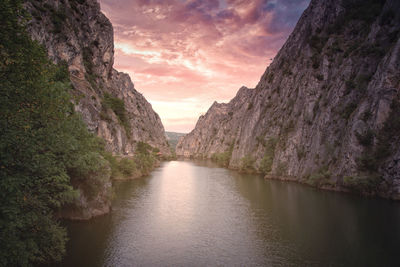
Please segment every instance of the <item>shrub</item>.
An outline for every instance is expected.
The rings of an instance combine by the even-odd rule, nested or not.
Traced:
[[[284,163],[280,162],[277,167],[276,170],[276,175],[279,176],[283,176],[287,175],[287,172],[288,168],[287,163]]]
[[[144,142],[138,142],[135,153],[134,157],[127,157],[119,158],[114,156],[110,153],[104,153],[104,158],[110,163],[111,171],[111,176],[113,179],[117,178],[121,176],[126,177],[130,177],[137,172],[141,173],[143,175],[148,174],[153,168],[157,160],[156,158],[156,154],[159,149],[151,147],[150,145]]]
[[[240,164],[240,171],[254,171],[255,169],[254,167],[255,161],[254,157],[250,156],[252,155],[247,155],[242,158],[241,157]]]
[[[313,35],[309,40],[309,44],[311,48],[315,49],[318,53],[321,53],[323,48],[325,45],[328,39],[329,38],[323,37],[321,37],[317,35]]]
[[[285,136],[286,136],[290,133],[295,130],[295,124],[294,120],[289,120],[291,121],[288,121],[286,125],[283,127],[282,131],[282,135]]]
[[[57,34],[61,33],[63,26],[67,18],[65,11],[63,8],[58,9],[60,10],[54,11],[52,12],[51,16],[52,22],[54,26],[54,33]]]
[[[93,53],[90,47],[84,47],[82,51],[82,56],[85,69],[88,74],[92,74],[93,72]]]
[[[357,160],[357,163],[360,170],[365,171],[373,172],[377,171],[379,165],[378,161],[379,161],[371,151],[366,151],[368,152],[364,152]]]
[[[270,172],[271,172],[272,168],[273,161],[275,156],[275,150],[277,142],[277,139],[273,137],[272,137],[268,139],[268,141],[264,143],[265,150],[264,155],[260,163],[259,170],[261,173],[266,174]]]
[[[316,172],[312,174],[308,177],[308,179],[307,183],[313,186],[319,186],[328,183],[331,176],[331,174],[328,169],[328,166],[323,166]]]
[[[123,176],[128,177],[133,175],[136,169],[136,165],[134,161],[131,159],[124,157],[126,158],[123,158],[119,161],[118,166],[119,170]]]
[[[142,154],[146,155],[151,153],[149,152],[153,150],[152,145],[151,147],[148,143],[140,141],[139,141],[137,145],[136,146],[136,153],[138,154]]]
[[[298,159],[300,160],[305,157],[306,154],[304,146],[298,146],[296,150]]]
[[[149,154],[136,153],[134,159],[135,159],[135,163],[138,168],[141,172],[143,174],[148,174],[152,169],[156,161],[155,157],[154,155],[149,153]]]
[[[221,153],[213,153],[211,157],[211,159],[220,165],[226,167],[229,165],[230,157],[230,155],[228,151]]]
[[[107,114],[107,110],[106,109],[102,107],[101,111],[99,115],[101,120],[108,121],[106,122],[110,122],[112,121],[111,117]]]
[[[324,78],[325,77],[321,74],[317,74],[315,77],[318,79],[316,80],[322,81]]]
[[[104,98],[102,102],[102,108],[106,109],[109,108],[115,113],[119,120],[119,121],[124,128],[126,133],[127,137],[130,138],[131,126],[128,119],[125,108],[124,102],[125,101],[119,98],[115,97],[114,97],[107,93],[104,93]],[[107,118],[106,115],[105,118]]]
[[[274,159],[273,156],[269,155],[264,155],[260,163],[259,171],[263,174],[267,174],[267,173],[271,172],[272,168],[273,160]]]
[[[264,148],[266,145],[266,143],[263,137],[264,136],[257,136],[256,139],[257,143],[262,145]]]
[[[380,176],[375,174],[376,175],[371,175],[351,176],[345,176],[343,179],[343,186],[358,192],[368,192],[375,191],[380,182],[381,178]]]
[[[113,179],[118,177],[122,175],[119,168],[119,162],[117,158],[118,157],[113,156],[112,153],[108,152],[104,152],[103,155],[104,158],[109,162],[111,170],[111,178]]]
[[[147,174],[151,171],[154,166],[156,162],[156,157],[155,153],[156,153],[154,148],[148,144],[144,142],[138,142],[136,149],[134,158],[136,166],[137,166],[138,170],[140,170],[142,174]]]
[[[364,133],[360,134],[356,132],[356,137],[359,143],[364,146],[368,147],[372,145],[373,144],[373,140],[375,135],[374,131],[370,129],[369,129]]]
[[[231,144],[228,150],[222,153],[216,153],[212,154],[211,159],[212,160],[216,162],[218,164],[225,167],[228,167],[232,154],[234,146]]]
[[[369,110],[367,110],[362,114],[362,118],[361,119],[365,122],[367,122],[372,116],[372,112]]]
[[[369,147],[361,156],[358,160],[358,166],[360,170],[369,172],[372,176],[373,175],[378,172],[379,166],[391,155],[392,151],[392,147],[391,145],[393,141],[400,138],[400,101],[397,99],[393,99],[391,106],[391,110],[388,117],[383,126],[381,130],[377,134],[373,135],[376,136],[376,147]],[[368,139],[372,139],[373,131],[366,136],[366,140],[362,140],[368,144],[369,140]]]

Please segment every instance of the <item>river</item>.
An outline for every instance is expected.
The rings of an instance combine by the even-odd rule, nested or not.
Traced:
[[[194,161],[166,161],[148,176],[141,179],[114,183],[115,191],[112,213],[86,222],[65,222],[70,239],[67,245],[67,254],[62,266],[400,266],[400,203],[378,199],[369,199],[347,194],[322,191],[295,183],[266,180],[259,176],[242,174],[216,166],[210,162]]]

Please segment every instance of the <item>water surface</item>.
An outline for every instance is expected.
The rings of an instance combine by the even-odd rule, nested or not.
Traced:
[[[66,222],[70,238],[63,266],[254,266],[400,266],[400,203],[376,199],[367,199],[350,195],[321,191],[300,184],[266,180],[256,175],[245,175],[221,168],[207,162],[173,161],[164,163],[149,176],[141,179],[116,183],[112,213],[87,222]]]

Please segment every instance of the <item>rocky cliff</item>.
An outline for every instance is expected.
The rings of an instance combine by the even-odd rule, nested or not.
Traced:
[[[74,90],[72,91],[77,111],[80,112],[90,131],[95,133],[106,141],[107,149],[115,154],[124,155],[133,155],[136,145],[140,141],[145,142],[167,154],[171,153],[164,134],[164,129],[160,119],[146,100],[135,88],[130,78],[127,74],[119,72],[113,68],[114,56],[113,28],[110,22],[101,12],[99,3],[95,0],[55,0],[49,1],[27,0],[26,7],[32,16],[29,26],[31,36],[46,47],[49,56],[55,63],[62,63],[67,65]]]
[[[170,155],[170,149],[166,140],[163,126],[159,117],[153,110],[151,106],[141,94],[135,90],[133,83],[127,74],[119,72],[113,68],[114,55],[113,28],[110,22],[101,12],[99,3],[95,0],[54,0],[50,1],[26,0],[25,7],[31,15],[31,19],[28,24],[28,29],[32,37],[45,47],[51,60],[68,68],[73,89],[70,93],[73,97],[76,111],[80,113],[89,130],[105,140],[107,150],[115,155],[132,156],[139,144],[144,142],[159,150],[165,155]],[[82,181],[70,181],[80,193],[78,198],[74,204],[64,208],[58,216],[74,219],[86,219],[106,213],[110,210],[112,190],[109,171],[93,174],[93,179]],[[91,187],[96,187],[98,194],[93,196],[89,195]]]
[[[400,200],[400,3],[396,0],[323,0],[313,0],[302,15],[293,32],[265,72],[255,89],[241,88],[235,97],[227,104],[214,103],[205,115],[200,117],[194,130],[179,141],[177,148],[177,155],[213,158],[233,168],[264,173],[266,177],[293,180],[332,190],[355,191]]]

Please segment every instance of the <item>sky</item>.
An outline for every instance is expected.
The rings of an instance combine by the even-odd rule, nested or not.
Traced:
[[[293,29],[310,0],[100,0],[102,11],[110,20],[114,28],[115,57],[114,68],[129,74],[137,90],[143,94],[161,118],[166,131],[172,131],[186,133],[193,129],[199,117],[205,114],[214,101],[227,102],[234,97],[241,86],[252,88],[256,86],[261,76]]]

